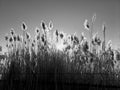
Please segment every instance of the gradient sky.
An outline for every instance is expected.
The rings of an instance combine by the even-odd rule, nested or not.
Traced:
[[[54,29],[57,29],[64,32],[72,34],[72,33],[77,32],[77,35],[80,36],[81,32],[84,32],[87,37],[88,38],[89,38],[88,34],[89,34],[87,30],[85,30],[83,24],[85,19],[86,19],[90,20],[94,13],[96,13],[96,20],[94,28],[94,34],[95,32],[99,32],[99,33],[102,38],[102,33],[101,28],[102,30],[102,24],[105,22],[107,26],[107,42],[110,38],[112,40],[114,49],[115,48],[120,47],[120,0],[0,0],[0,45],[4,46],[3,47],[3,50],[5,50],[5,44],[4,35],[9,32],[11,28],[14,28],[16,32],[22,34],[21,28],[21,24],[23,20],[27,25],[29,30],[27,31],[29,32],[33,35],[32,36],[34,35],[34,30],[36,26],[40,27],[41,20],[44,20],[48,25],[48,23],[51,19],[54,25]]]

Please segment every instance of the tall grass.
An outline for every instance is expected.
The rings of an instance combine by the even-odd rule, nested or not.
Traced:
[[[112,85],[119,84],[119,80],[120,76],[119,75],[120,71],[119,68],[120,52],[118,51],[117,50],[115,54],[114,52],[115,50],[111,48],[111,40],[108,44],[106,49],[105,42],[105,28],[103,32],[104,36],[104,40],[102,41],[98,35],[99,34],[95,34],[91,39],[91,42],[88,42],[84,34],[82,32],[81,38],[80,38],[75,34],[70,35],[60,31],[56,30],[53,33],[53,37],[51,33],[49,34],[53,29],[53,24],[50,20],[48,27],[43,20],[41,23],[42,30],[41,30],[37,27],[35,30],[35,37],[32,38],[30,34],[28,33],[27,29],[27,25],[23,22],[21,28],[22,26],[22,29],[23,35],[17,35],[13,29],[10,32],[11,34],[9,38],[8,34],[5,38],[7,46],[8,52],[7,56],[6,56],[4,64],[1,63],[2,73],[2,79],[4,80],[8,80],[7,85],[9,82],[9,84],[15,80],[25,81],[25,82],[30,84],[31,85],[37,85],[35,84],[39,82],[42,83],[54,83],[56,89],[57,87],[58,89],[58,85],[60,82],[65,83],[78,83],[95,84]],[[101,46],[104,41],[104,49],[102,49],[98,50],[98,46]],[[92,45],[97,48],[91,49],[93,48],[89,49]],[[90,27],[85,25],[87,29],[88,28]],[[116,83],[111,83],[116,80]],[[91,21],[94,22],[95,20]],[[91,43],[91,45],[88,44]]]

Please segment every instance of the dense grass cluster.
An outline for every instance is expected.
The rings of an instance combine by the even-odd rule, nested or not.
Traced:
[[[71,35],[57,30],[54,31],[52,35],[51,31],[53,30],[53,23],[51,22],[50,21],[48,27],[43,20],[41,23],[42,30],[41,28],[41,32],[38,26],[35,30],[36,34],[34,38],[31,37],[27,30],[27,25],[23,22],[21,26],[23,34],[24,35],[19,35],[15,33],[14,29],[11,29],[10,34],[5,36],[6,44],[6,45],[8,52],[5,59],[1,61],[1,68],[2,80],[8,80],[5,83],[9,84],[11,88],[12,86],[11,82],[16,83],[15,81],[18,80],[21,82],[20,87],[22,88],[27,83],[29,88],[32,84],[36,88],[38,83],[53,83],[51,84],[55,86],[55,88],[59,88],[59,84],[62,83],[63,88],[65,83],[87,84],[102,85],[120,85],[119,81],[120,79],[120,74],[119,76],[120,70],[120,51],[112,49],[112,44],[110,40],[106,46],[105,42],[105,37],[102,41],[96,32],[95,36],[93,34],[89,43],[86,38],[82,32],[80,39],[76,34]],[[93,25],[89,26],[87,19],[84,24],[85,28],[90,31],[92,31],[92,26]],[[103,32],[104,38],[105,36],[105,26],[103,26]],[[93,22],[95,17],[94,15],[93,20]]]

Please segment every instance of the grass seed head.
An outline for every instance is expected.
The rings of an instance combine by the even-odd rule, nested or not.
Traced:
[[[13,28],[12,27],[10,32],[12,36],[16,33],[15,32]]]
[[[63,39],[65,35],[65,33],[64,32],[60,32],[59,36],[60,36],[61,39]]]
[[[101,44],[101,40],[99,36],[98,35],[98,31],[92,38],[92,44],[95,45],[100,45]]]
[[[41,26],[43,30],[46,30],[46,25],[44,21],[42,19],[41,24]]]
[[[73,39],[73,35],[71,35],[71,41],[73,41],[74,37]]]
[[[17,41],[20,41],[20,35],[17,35]]]
[[[88,42],[85,40],[83,43],[83,50],[84,52],[88,51],[89,47]]]
[[[53,28],[53,24],[51,20],[49,23],[49,30],[52,30]]]
[[[35,29],[35,33],[38,34],[40,33],[40,30],[37,26]]]
[[[5,35],[5,39],[7,42],[8,38],[8,34]]]
[[[78,44],[79,42],[79,40],[77,36],[74,36],[74,43]]]
[[[24,42],[25,46],[27,43],[25,40]]]
[[[40,36],[38,34],[36,38],[37,38],[38,41],[40,38]]]
[[[17,39],[17,36],[15,34],[13,37],[14,41],[18,40]]]
[[[30,37],[30,33],[26,32],[26,36],[27,40],[29,40],[31,36]]]
[[[22,22],[21,28],[23,29],[21,30],[27,30],[27,26],[25,22]]]
[[[44,33],[41,37],[42,42],[46,42],[45,41]]]
[[[13,39],[11,36],[9,39],[10,44],[11,42],[12,44]]]
[[[100,36],[97,40],[97,43],[100,47],[102,40],[101,42]]]
[[[33,48],[35,46],[33,42],[32,45]]]
[[[110,39],[107,44],[107,48],[110,49],[112,46],[112,41]]]
[[[60,36],[61,40],[63,38],[63,34],[61,32]]]
[[[56,36],[60,35],[59,34],[58,30],[55,31]]]
[[[86,19],[84,23],[84,27],[87,31],[88,29],[89,31],[90,27],[88,20]]]

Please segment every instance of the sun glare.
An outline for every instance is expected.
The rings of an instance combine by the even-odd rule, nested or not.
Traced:
[[[66,46],[62,44],[64,43],[57,43],[56,45],[56,49],[62,51],[63,51],[63,50],[65,47]]]

